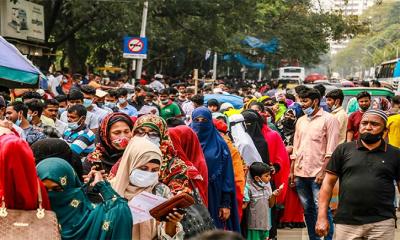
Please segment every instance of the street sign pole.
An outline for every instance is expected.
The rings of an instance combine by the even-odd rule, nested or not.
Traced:
[[[145,37],[146,33],[147,14],[148,12],[148,1],[145,1],[144,3],[142,16],[142,20],[140,37]],[[143,59],[139,59],[137,63],[136,75],[136,79],[139,80],[140,80],[142,71],[143,63]]]

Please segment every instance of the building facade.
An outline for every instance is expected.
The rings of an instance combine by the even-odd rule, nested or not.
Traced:
[[[343,11],[343,14],[347,16],[351,15],[355,15],[359,16],[367,9],[375,4],[377,0],[346,0],[348,1],[342,0],[313,0],[314,9],[318,11],[339,11],[339,10]],[[340,41],[330,41],[330,51],[331,55],[335,55],[339,51],[347,46],[349,39],[344,39]]]

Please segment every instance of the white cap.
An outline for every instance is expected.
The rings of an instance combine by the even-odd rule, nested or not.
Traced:
[[[108,93],[105,91],[98,89],[96,89],[96,91],[95,95],[100,98],[105,97]]]
[[[161,74],[155,74],[154,77],[158,79],[163,79],[163,75]]]
[[[37,89],[36,92],[39,93],[42,98],[45,94],[45,91],[42,89]]]

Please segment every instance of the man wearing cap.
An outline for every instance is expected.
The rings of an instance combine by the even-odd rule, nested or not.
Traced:
[[[159,92],[163,89],[165,89],[165,87],[161,82],[163,78],[163,75],[159,74],[155,74],[154,78],[151,78],[151,82],[148,86],[153,89],[157,91],[158,92]]]
[[[97,106],[98,107],[103,110],[104,110],[109,113],[113,113],[113,110],[105,105],[105,98],[108,94],[108,92],[98,89],[96,89],[94,101]]]
[[[319,198],[320,205],[318,213],[318,220],[316,226],[316,233],[320,236],[325,236],[328,232],[329,226],[326,214],[334,185],[338,179],[340,184],[339,193],[339,202],[337,212],[335,216],[335,239],[375,239],[387,240],[394,239],[395,235],[395,208],[394,204],[395,194],[395,187],[392,181],[396,181],[399,187],[400,173],[400,150],[386,143],[382,137],[386,130],[387,116],[382,110],[369,110],[364,113],[360,122],[359,133],[359,140],[345,143],[338,146],[332,155],[331,159],[326,168],[326,175],[321,188]]]

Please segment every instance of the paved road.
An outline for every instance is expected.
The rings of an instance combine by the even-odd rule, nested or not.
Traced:
[[[302,228],[304,229],[279,229],[278,232],[278,240],[308,240],[308,236],[307,233],[306,228]],[[400,225],[399,228],[396,229],[396,233],[395,240],[400,240]]]

